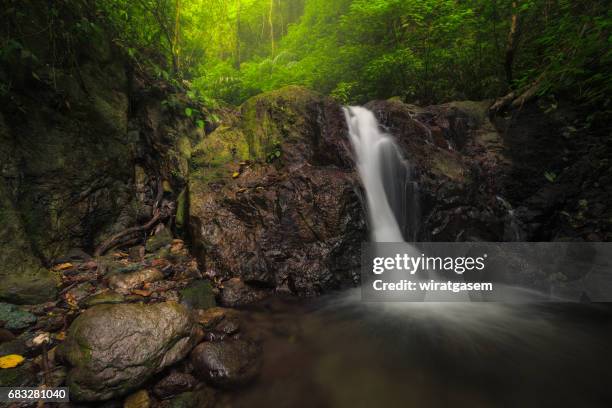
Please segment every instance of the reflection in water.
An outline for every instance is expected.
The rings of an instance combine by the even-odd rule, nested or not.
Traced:
[[[361,303],[357,289],[342,294],[309,301],[291,299],[270,301],[245,312],[246,335],[257,337],[264,346],[264,367],[259,381],[237,395],[228,395],[224,406],[255,407],[475,407],[610,406],[610,370],[607,362],[612,362],[610,314],[608,309],[582,305],[519,305],[482,303]]]

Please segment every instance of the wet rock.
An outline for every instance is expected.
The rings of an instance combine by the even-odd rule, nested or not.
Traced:
[[[215,405],[216,398],[214,390],[208,387],[196,391],[183,393],[172,399],[167,407],[171,408],[213,408]]]
[[[132,394],[125,399],[123,407],[126,408],[149,408],[151,405],[151,401],[148,392],[145,390],[141,390],[133,394]]]
[[[146,251],[150,253],[154,252],[164,247],[172,244],[173,237],[170,231],[165,227],[163,230],[154,235],[147,239],[146,244]]]
[[[196,254],[207,271],[217,272],[224,278],[237,277],[258,287],[288,291],[303,295],[314,295],[323,291],[352,283],[360,262],[358,254],[361,243],[365,238],[365,220],[358,196],[359,181],[353,167],[343,114],[338,104],[326,97],[299,87],[288,87],[252,98],[242,106],[240,118],[230,126],[220,127],[195,147],[193,155],[193,172],[190,178],[189,219]]]
[[[21,330],[26,328],[30,326],[36,322],[37,318],[33,314],[21,309],[15,305],[6,303],[0,303],[0,321],[4,321],[4,327],[9,330]]]
[[[64,326],[64,318],[65,318],[63,314],[53,313],[55,314],[51,314],[39,317],[36,325],[35,329],[39,331],[49,332],[53,332],[61,330]]]
[[[155,385],[153,389],[154,394],[160,398],[164,399],[193,389],[198,384],[197,380],[192,375],[176,371],[173,371],[157,383]]]
[[[220,297],[220,301],[223,306],[230,307],[244,306],[261,300],[270,295],[270,291],[261,289],[255,288],[246,284],[239,278],[233,278],[225,282],[224,282]]]
[[[37,385],[37,381],[35,373],[31,364],[27,362],[17,367],[5,369],[0,369],[0,387],[21,387]]]
[[[210,329],[214,328],[217,324],[225,318],[225,310],[219,307],[215,307],[205,310],[196,310],[195,317],[198,322],[206,329]]]
[[[26,354],[28,352],[28,348],[25,343],[23,339],[17,338],[0,344],[0,356],[13,354],[22,355]]]
[[[154,374],[184,358],[195,344],[201,339],[202,333],[195,325],[188,310],[184,306],[174,303],[169,302],[148,305],[134,304],[98,305],[86,310],[70,326],[66,340],[61,346],[60,353],[71,366],[67,380],[73,399],[81,401],[100,401],[124,395],[140,386]]]
[[[131,290],[145,283],[155,282],[163,279],[164,277],[163,273],[158,268],[147,268],[142,270],[134,272],[114,275],[109,278],[109,286],[110,288],[122,293],[127,293]]]
[[[14,339],[15,337],[13,333],[8,330],[0,328],[0,343],[2,343],[10,341]]]
[[[240,340],[229,340],[221,342],[205,342],[198,345],[191,353],[190,360],[194,368],[194,374],[215,385],[221,387],[233,387],[246,384],[253,380],[258,374],[261,368],[261,347],[254,343],[246,340],[238,339]]]
[[[205,280],[197,280],[192,282],[186,287],[179,292],[182,303],[191,308],[196,309],[208,309],[216,306],[215,295],[213,291],[213,288],[209,281]]]
[[[226,318],[220,323],[215,327],[215,332],[216,331],[225,335],[232,335],[236,333],[240,330],[240,325],[238,320],[234,318]]]

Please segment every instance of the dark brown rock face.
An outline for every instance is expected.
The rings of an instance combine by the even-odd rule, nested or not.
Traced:
[[[353,170],[343,116],[340,107],[327,98],[301,88],[289,87],[253,98],[243,105],[238,123],[218,129],[196,147],[194,165],[190,185],[190,209],[192,238],[196,244],[197,253],[209,272],[229,277],[239,277],[247,284],[287,291],[302,295],[312,295],[354,280],[354,271],[359,265],[359,245],[365,238],[365,221],[358,196],[359,182]]]
[[[508,210],[497,197],[500,192],[497,177],[507,160],[503,154],[503,143],[502,138],[487,117],[488,102],[457,102],[423,108],[393,100],[369,102],[366,106],[373,111],[381,123],[398,141],[411,168],[411,176],[418,184],[418,204],[420,215],[413,235],[417,241],[501,241],[513,235],[508,217]]]

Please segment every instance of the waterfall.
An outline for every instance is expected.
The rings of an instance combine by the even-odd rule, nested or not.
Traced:
[[[400,243],[402,248],[401,253],[405,253],[417,258],[421,252],[405,240],[415,241],[418,227],[418,194],[417,184],[411,180],[410,167],[392,136],[382,131],[380,125],[371,111],[362,107],[346,107],[344,111],[348,127],[350,140],[354,151],[357,170],[365,190],[366,202],[366,209],[372,241],[376,243]],[[418,291],[410,293],[401,293],[401,301],[421,301],[433,297]],[[404,270],[392,269],[385,272],[385,277],[389,282],[398,281],[406,277]],[[389,256],[398,246],[389,247],[377,246],[375,250],[378,256]],[[417,273],[413,279],[435,278],[434,273]]]
[[[372,241],[377,242],[401,242],[416,240],[416,234],[418,226],[417,184],[411,180],[409,164],[403,157],[400,149],[390,135],[380,130],[380,126],[373,113],[364,107],[346,107],[344,111],[348,127],[350,140],[354,150],[357,169],[365,190],[366,206]]]

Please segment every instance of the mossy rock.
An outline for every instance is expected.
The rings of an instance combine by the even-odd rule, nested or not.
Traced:
[[[215,295],[213,291],[213,288],[209,281],[205,280],[198,280],[192,282],[186,287],[180,291],[181,302],[187,306],[194,309],[206,309],[216,307]]]
[[[311,129],[313,117],[312,106],[323,103],[325,99],[322,95],[299,86],[289,86],[277,90],[261,94],[247,100],[240,108],[240,120],[231,126],[221,126],[204,138],[192,151],[192,182],[202,186],[215,181],[230,179],[241,163],[247,161],[264,163],[271,158],[279,156],[284,142],[300,140],[308,133],[305,129]]]
[[[150,253],[154,252],[166,246],[171,244],[173,239],[172,233],[166,228],[161,231],[155,235],[154,235],[147,239],[146,244],[146,251]]]
[[[12,387],[31,386],[35,384],[37,380],[31,365],[30,363],[26,363],[14,368],[0,369],[0,387]]]
[[[151,304],[102,304],[87,309],[72,322],[65,340],[58,349],[59,354],[65,362],[71,366],[66,382],[70,389],[71,397],[78,401],[101,401],[126,395],[138,389],[155,374],[185,358],[189,352],[201,339],[201,333],[194,323],[189,310],[182,305],[172,302]]]
[[[36,322],[36,316],[24,310],[19,309],[18,307],[12,304],[4,303],[0,303],[0,321],[4,321],[4,328],[11,330],[20,330],[28,327]]]

